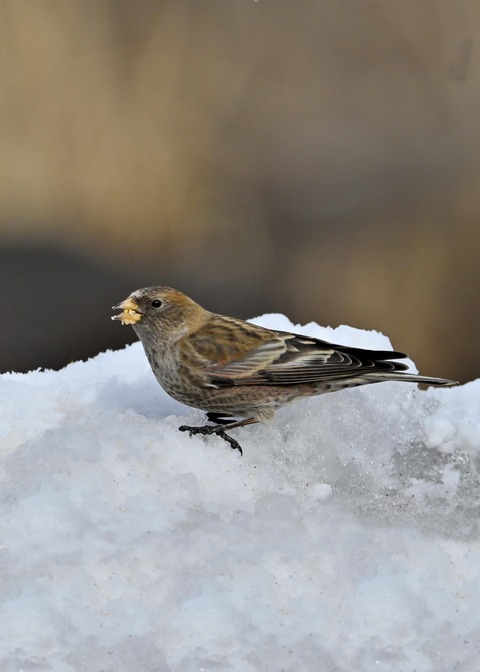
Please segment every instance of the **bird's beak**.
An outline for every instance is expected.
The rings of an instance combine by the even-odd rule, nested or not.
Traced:
[[[111,320],[118,320],[124,325],[132,325],[141,321],[143,314],[134,298],[130,297],[120,303],[112,307],[113,310],[123,310],[120,314],[112,316]]]

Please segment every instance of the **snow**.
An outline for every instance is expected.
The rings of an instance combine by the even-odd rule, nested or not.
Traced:
[[[456,388],[421,390],[411,383],[383,383],[317,397],[280,411],[272,423],[231,431],[243,446],[243,458],[218,437],[190,437],[177,431],[178,425],[203,423],[203,413],[185,407],[166,396],[153,377],[139,342],[121,351],[103,353],[88,362],[76,362],[62,370],[0,376],[1,509],[0,518],[0,669],[4,672],[36,671],[73,672],[191,672],[195,671],[396,672],[478,672],[480,663],[480,546],[479,541],[480,379]],[[267,315],[255,321],[274,328],[291,329],[336,342],[381,349],[392,347],[384,335],[347,328],[325,329],[313,324],[295,327],[282,315]]]

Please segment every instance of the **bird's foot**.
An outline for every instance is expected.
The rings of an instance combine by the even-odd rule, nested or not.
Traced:
[[[219,436],[229,443],[233,450],[238,450],[242,456],[243,454],[243,450],[238,442],[226,433],[224,425],[222,424],[217,424],[217,425],[194,427],[196,426],[189,426],[183,425],[179,427],[179,431],[188,432],[190,436],[198,434],[207,435],[215,434]],[[229,420],[223,420],[224,424],[229,424]],[[217,421],[222,422],[220,418]]]

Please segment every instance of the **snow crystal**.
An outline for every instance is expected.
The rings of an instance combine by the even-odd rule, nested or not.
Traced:
[[[480,380],[454,388],[421,390],[409,383],[383,383],[317,397],[279,411],[273,423],[231,431],[243,446],[243,458],[218,437],[192,437],[178,432],[178,425],[203,423],[203,414],[171,400],[156,383],[139,343],[120,351],[103,353],[88,362],[77,362],[58,372],[0,375],[1,514],[0,519],[0,658],[2,671],[107,672],[279,671],[312,672],[451,672],[477,672],[480,656],[480,545],[479,540]],[[254,322],[361,347],[384,349],[392,347],[384,335],[344,327],[329,330],[314,324],[294,327],[283,315],[267,315]]]

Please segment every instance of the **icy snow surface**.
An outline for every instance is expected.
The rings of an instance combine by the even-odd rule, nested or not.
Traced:
[[[154,379],[139,343],[120,351],[104,353],[87,362],[74,363],[62,370],[0,376],[1,513],[0,518],[0,669],[4,672],[174,672],[228,671],[357,672],[478,672],[480,668],[480,568],[479,513],[480,380],[452,389],[422,391],[410,383],[384,383],[321,396],[280,411],[272,423],[231,432],[243,443],[243,458],[218,437],[190,437],[177,431],[178,425],[203,423],[203,413],[182,406],[165,395]],[[384,335],[341,327],[333,331],[312,324],[294,329],[332,341],[373,348],[391,347]],[[282,330],[294,327],[283,315],[267,315],[256,322]]]

